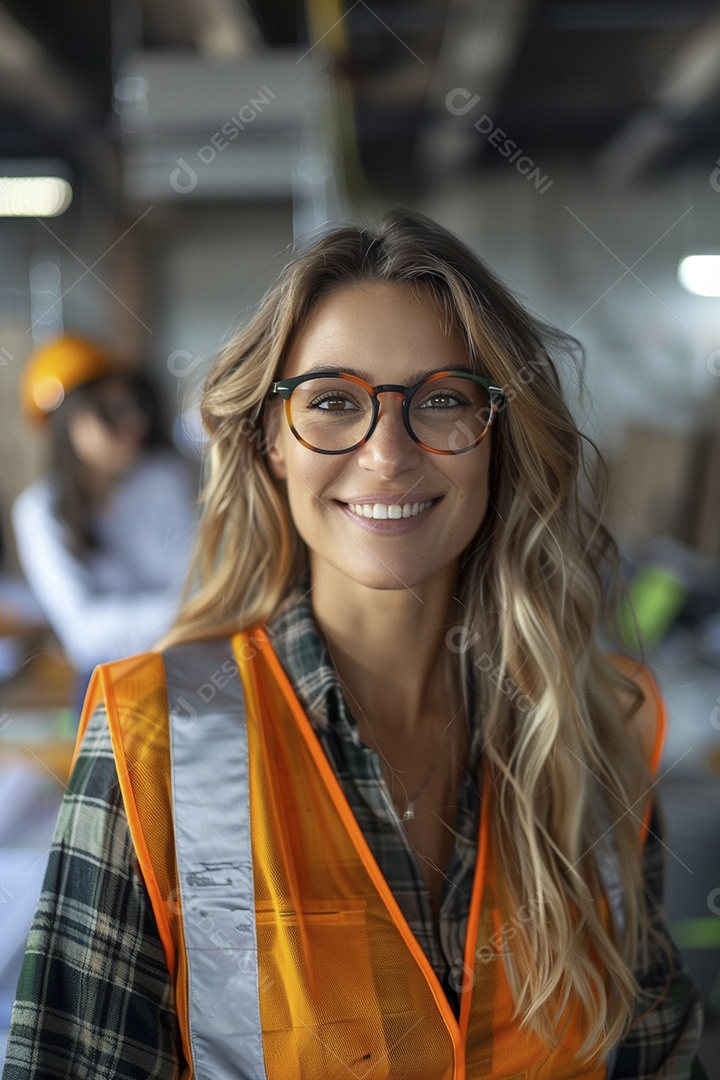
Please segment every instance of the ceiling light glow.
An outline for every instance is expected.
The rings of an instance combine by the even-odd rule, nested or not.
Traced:
[[[14,177],[0,177],[0,217],[55,217],[66,211],[72,200],[73,193],[70,183],[62,177],[53,176]]]
[[[680,261],[678,268],[678,278],[681,284],[690,292],[702,296],[720,296],[720,254],[689,255]]]

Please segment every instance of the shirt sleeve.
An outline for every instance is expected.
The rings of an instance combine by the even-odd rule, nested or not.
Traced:
[[[185,1070],[171,983],[150,902],[139,872],[121,799],[104,710],[98,709],[91,721],[63,803],[52,845],[47,873],[29,938],[8,1039],[3,1080],[180,1080]]]
[[[21,494],[13,506],[12,518],[20,564],[31,589],[66,652],[79,671],[90,672],[97,664],[145,650],[170,626],[179,604],[183,577],[179,576],[173,589],[167,586],[120,591],[100,591],[85,563],[73,550],[69,532],[54,513],[52,492],[42,480]],[[168,559],[169,564],[176,565],[178,560]]]
[[[167,451],[147,452],[142,464],[121,488],[111,515],[113,533],[124,532],[124,543],[132,552],[132,563],[142,567],[143,580],[157,587],[176,591],[187,575],[197,524],[197,481],[188,464],[177,456]]]
[[[698,991],[683,960],[669,936],[662,910],[662,891],[664,875],[662,829],[660,816],[654,806],[643,854],[643,864],[646,898],[655,935],[646,964],[635,974],[644,993],[635,1018],[626,1037],[620,1045],[608,1080],[707,1080],[707,1076],[696,1055],[702,1028],[702,1006]]]

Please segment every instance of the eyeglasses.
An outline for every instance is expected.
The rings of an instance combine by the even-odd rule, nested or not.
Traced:
[[[354,450],[365,444],[375,429],[380,413],[380,393],[401,394],[404,426],[411,438],[426,451],[441,454],[459,454],[471,450],[484,439],[505,396],[504,391],[486,378],[464,371],[436,371],[412,386],[385,384],[373,386],[356,376],[347,373],[319,372],[273,382],[270,392],[283,398],[287,421],[295,437],[308,449],[325,454],[340,454]]]

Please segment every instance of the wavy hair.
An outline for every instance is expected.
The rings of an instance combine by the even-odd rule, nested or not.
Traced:
[[[378,230],[352,225],[336,227],[293,257],[254,315],[220,354],[207,379],[201,407],[209,437],[209,457],[194,568],[195,586],[165,644],[224,635],[269,621],[307,568],[307,558],[280,485],[267,468],[268,435],[262,421],[267,395],[290,345],[319,300],[331,290],[358,283],[405,284],[434,296],[449,326],[464,336],[472,368],[506,389],[506,402],[493,427],[489,509],[477,535],[462,557],[456,591],[458,623],[446,639],[473,711],[482,756],[483,798],[492,798],[491,825],[501,911],[511,914],[531,905],[533,917],[517,925],[512,952],[503,955],[519,1018],[550,1045],[559,1037],[570,1001],[578,1002],[584,1017],[583,1057],[604,1053],[626,1032],[641,994],[633,972],[644,956],[651,929],[643,901],[638,818],[617,808],[632,807],[651,782],[627,723],[644,697],[638,687],[610,662],[596,641],[607,610],[608,575],[614,574],[615,548],[600,520],[603,491],[602,470],[591,469],[586,455],[596,449],[579,431],[563,399],[556,360],[577,359],[577,342],[531,316],[476,256],[450,233],[420,215],[400,209],[387,215]],[[622,886],[623,918],[604,917],[608,850]]]

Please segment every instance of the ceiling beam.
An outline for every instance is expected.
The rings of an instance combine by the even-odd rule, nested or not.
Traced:
[[[146,18],[155,36],[168,46],[179,47],[190,45],[203,55],[222,58],[243,56],[262,48],[264,43],[258,26],[247,4],[242,0],[146,0]]]
[[[484,144],[472,127],[476,115],[457,110],[463,103],[474,101],[478,116],[496,108],[516,61],[531,16],[538,0],[487,0],[483,4],[473,0],[453,0],[449,13],[445,35],[427,101],[429,120],[419,137],[416,154],[420,168],[437,174],[438,169],[448,172],[479,156]],[[461,91],[453,100],[448,97],[454,91]]]
[[[39,127],[48,127],[57,124],[76,125],[96,111],[88,93],[56,63],[49,51],[0,4],[0,100],[18,107],[39,121]]]
[[[660,157],[667,154],[681,138],[688,122],[705,107],[720,89],[720,15],[707,20],[677,49],[666,66],[657,89],[649,105],[635,113],[601,151],[596,160],[596,169],[608,180],[616,184],[628,184],[648,170]]]

